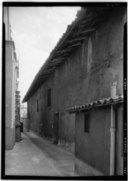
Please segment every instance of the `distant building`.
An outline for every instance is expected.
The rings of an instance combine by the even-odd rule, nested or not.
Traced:
[[[15,116],[15,125],[16,131],[15,129],[16,135],[15,133],[15,138],[17,142],[21,140],[21,126],[22,122],[21,124],[20,110],[20,90],[19,92],[17,88],[16,93],[16,101]]]
[[[27,107],[26,106],[22,104],[20,108],[21,121],[23,125],[23,130],[24,132],[29,131],[29,122],[27,116],[28,118],[27,113]]]
[[[10,24],[9,7],[4,7],[3,10],[4,16],[3,21],[4,19],[5,37],[5,80],[6,84],[5,101],[6,106],[5,110],[6,112],[5,121],[5,125],[6,129],[5,132],[5,136],[6,140],[5,141],[6,145],[6,149],[12,149],[15,143],[15,130],[16,112],[16,100],[17,100],[16,96],[16,92],[18,88],[18,84],[17,80],[19,72],[19,65],[15,51],[15,48],[14,41],[12,41],[11,34]]]
[[[20,112],[21,118],[27,118],[27,107],[22,104],[21,104],[20,108]]]
[[[126,30],[126,3],[120,7],[117,3],[113,5],[107,4],[103,7],[92,7],[82,8],[74,22],[68,28],[66,32],[50,55],[45,64],[43,65],[33,81],[23,101],[28,103],[28,116],[30,124],[30,129],[41,135],[52,137],[54,137],[54,143],[64,143],[70,145],[71,150],[75,152],[75,167],[77,172],[81,175],[123,175],[123,160],[122,143],[123,137],[123,68],[125,32]]]

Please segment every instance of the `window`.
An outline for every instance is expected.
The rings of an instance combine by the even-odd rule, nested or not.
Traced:
[[[49,108],[51,105],[51,89],[48,89],[47,96],[47,104]]]
[[[37,112],[39,112],[39,101],[37,99],[37,107],[36,105],[37,109]]]
[[[89,132],[90,122],[90,118],[89,113],[85,113],[84,116],[84,132],[88,132],[87,133]]]

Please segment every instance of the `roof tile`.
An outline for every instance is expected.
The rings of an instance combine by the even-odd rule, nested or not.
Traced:
[[[109,105],[114,104],[122,103],[123,101],[123,95],[120,95],[115,98],[110,97],[108,98],[104,98],[101,100],[94,101],[90,103],[85,104],[77,106],[76,105],[71,107],[72,108],[68,108],[67,111],[72,112],[76,112],[82,110],[91,109],[98,106],[98,107],[101,106]]]

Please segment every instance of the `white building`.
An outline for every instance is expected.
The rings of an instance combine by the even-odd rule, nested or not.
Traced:
[[[5,90],[6,88],[5,97],[5,112],[6,110],[5,119],[5,129],[6,127],[5,134],[5,143],[6,149],[12,149],[15,143],[15,104],[16,101],[15,98],[17,88],[16,83],[17,85],[17,81],[18,71],[17,66],[19,66],[18,63],[17,57],[16,57],[14,41],[12,41],[11,34],[10,24],[9,13],[9,9],[8,7],[4,7],[3,9],[4,13],[4,23],[5,41],[5,80]]]

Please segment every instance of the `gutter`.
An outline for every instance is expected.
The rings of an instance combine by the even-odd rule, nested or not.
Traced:
[[[111,105],[111,112],[110,127],[110,174],[111,176],[115,175],[115,155],[116,143],[115,145],[116,141],[116,113],[113,105]],[[111,96],[112,98],[116,98],[117,97],[116,95],[117,83],[115,82],[113,82],[111,86]]]
[[[115,118],[115,110],[113,105],[111,105],[111,113],[110,128],[110,173],[111,177],[113,175],[115,175],[115,147],[116,145],[115,146],[116,137],[115,136],[116,132],[115,121],[116,123]]]

